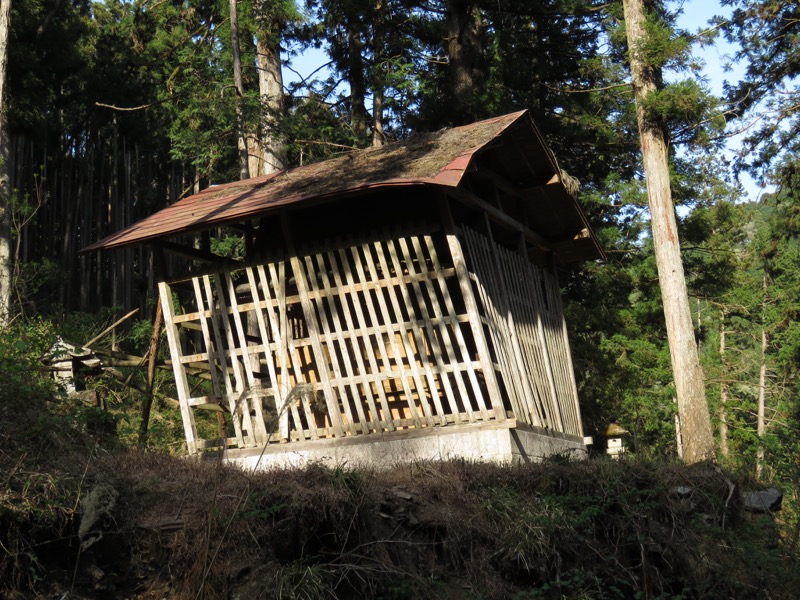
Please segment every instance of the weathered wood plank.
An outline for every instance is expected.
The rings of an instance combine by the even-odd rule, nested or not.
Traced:
[[[193,412],[188,403],[191,394],[185,370],[179,360],[173,360],[173,371],[178,394],[188,453],[192,455],[197,453],[198,449],[196,440],[197,434]],[[174,314],[172,303],[172,296],[168,285],[161,281],[158,286],[168,344],[172,357],[180,357],[182,353],[179,341],[177,328],[173,320]]]
[[[360,301],[354,293],[341,291],[346,289],[341,271],[350,271],[346,260],[341,260],[341,269],[336,260],[336,255],[333,251],[326,253],[330,269],[333,286],[323,263],[319,265],[324,289],[329,298],[331,305],[337,337],[342,348],[342,353],[347,364],[347,371],[353,379],[351,388],[360,423],[365,425],[363,432],[369,432],[369,422],[376,432],[383,429],[371,385],[365,378],[367,371],[361,346],[362,338],[354,333],[356,329],[351,311],[350,305],[358,306]],[[361,384],[367,404],[367,409],[372,418],[365,414],[361,396],[357,386]],[[335,303],[335,297],[340,297],[341,307],[341,318]],[[364,346],[369,347],[368,339]],[[349,338],[350,348],[346,345]]]
[[[412,351],[408,358],[412,366],[412,370],[416,369],[421,407],[429,426],[434,426],[437,415],[432,411],[428,398],[428,394],[433,395],[439,414],[444,413],[438,398],[436,379],[431,368],[426,347],[433,339],[431,326],[427,313],[427,308],[417,286],[415,289],[419,313],[414,307],[407,285],[403,284],[396,287],[400,290],[400,295],[409,314],[409,320],[412,324],[403,336],[407,346]],[[385,243],[392,269],[397,273],[402,273],[403,269],[395,247],[396,240],[390,240]],[[417,366],[416,354],[422,366],[428,384],[427,391],[421,378],[422,374]],[[413,268],[413,262],[409,256],[404,256],[406,267],[409,271]],[[422,333],[427,330],[429,335],[427,340]]]
[[[421,376],[414,357],[415,353],[406,335],[406,331],[402,331],[400,337],[401,345],[398,345],[394,339],[390,340],[393,345],[393,350],[396,361],[409,370],[416,391],[421,397],[424,393],[424,388]],[[388,286],[387,290],[389,299],[389,305],[387,305],[382,294],[378,295],[383,314],[384,322],[388,323],[392,321],[405,321],[398,297],[396,286]],[[372,272],[378,267],[387,275],[393,272],[386,261],[385,248],[381,242],[374,242],[372,246],[377,260],[377,265],[368,260],[368,269]],[[422,427],[422,419],[417,408],[413,392],[409,390],[406,394],[407,405],[412,419],[415,419],[415,427]],[[387,308],[391,305],[395,316],[393,320],[392,313]],[[373,272],[373,278],[378,279],[377,272]],[[422,416],[430,420],[430,415],[425,415],[424,411]],[[404,354],[399,353],[400,346],[402,346]],[[404,379],[404,385],[408,382]]]
[[[245,446],[255,445],[255,434],[249,409],[248,403],[243,404],[246,381],[242,371],[242,362],[230,351],[230,360],[234,375],[236,399],[231,410],[232,418],[239,421],[241,425],[243,441]],[[220,312],[218,321],[220,328],[224,333],[228,348],[233,349],[237,347],[228,315],[230,315],[221,279],[225,280],[225,274],[217,273],[214,277],[214,287],[216,291],[216,298],[220,308]],[[246,430],[247,435],[243,435]]]
[[[503,280],[503,271],[494,259],[489,241],[467,227],[462,227],[461,231],[465,241],[466,249],[475,267],[475,271],[481,283],[478,287],[478,296],[483,306],[495,352],[494,360],[496,360],[514,411],[518,418],[525,420],[529,419],[529,411],[523,404],[526,393],[524,386],[526,375],[524,364],[518,361],[514,347],[517,341],[513,331],[513,323],[510,319],[510,308],[508,304],[508,293]]]
[[[353,322],[353,327],[349,327],[357,339],[363,340],[363,347],[370,369],[362,368],[362,372],[366,378],[369,372],[377,376],[380,372],[375,351],[379,344],[383,344],[383,336],[381,330],[375,326],[376,322],[374,315],[375,312],[361,266],[359,248],[352,238],[348,238],[348,249],[339,249],[338,253],[343,266],[344,278],[353,291],[353,307],[355,315]],[[381,407],[382,413],[381,417],[376,406],[370,404],[370,410],[373,411],[374,419],[378,420],[388,431],[394,430],[388,399],[382,385],[375,386]],[[368,327],[366,317],[362,306],[366,306],[373,327]],[[370,391],[371,396],[372,385],[365,379],[367,387]],[[356,275],[360,279],[356,283]]]
[[[235,387],[230,376],[235,373],[232,364],[236,359],[232,355],[230,359],[231,367],[228,366],[228,355],[221,330],[222,326],[221,320],[225,316],[219,312],[213,293],[210,278],[207,274],[201,277],[203,284],[202,288],[208,301],[211,329],[213,333],[215,345],[219,349],[218,358],[226,396],[229,400],[229,410],[238,446],[243,448],[245,444],[241,426],[241,419],[236,409],[236,404],[234,400]]]
[[[317,312],[319,316],[320,336],[325,345],[325,349],[332,369],[332,376],[328,375],[331,380],[342,380],[342,367],[337,350],[341,338],[334,333],[332,325],[329,321],[323,298],[331,301],[328,306],[331,313],[331,321],[338,321],[336,314],[336,309],[332,301],[332,294],[328,293],[322,294],[322,289],[316,273],[317,267],[314,263],[314,257],[308,255],[304,257],[307,274],[307,281],[310,289],[319,294],[320,300],[317,304]],[[347,392],[347,385],[337,385],[340,402],[345,414],[347,423],[345,425],[352,435],[356,435],[355,422]],[[359,395],[354,383],[351,379],[350,384],[354,398],[358,399]],[[325,271],[325,265],[323,264],[318,267]],[[347,357],[343,356],[344,363],[348,363]],[[325,368],[329,369],[326,363]],[[346,369],[349,364],[345,364]]]
[[[475,398],[481,397],[483,393],[477,375],[480,365],[474,365],[470,357],[465,337],[461,329],[461,323],[470,323],[470,315],[459,315],[454,306],[448,285],[448,280],[456,277],[454,268],[443,269],[432,237],[425,237],[425,247],[432,263],[433,270],[442,300],[441,304],[437,303],[436,309],[442,311],[443,321],[440,326],[444,342],[450,356],[452,364],[462,364],[466,367],[465,372]],[[463,414],[472,415],[470,398],[464,379],[463,372],[458,372],[454,378],[461,399],[468,411]],[[449,398],[452,414],[462,414],[458,409],[458,398]]]
[[[467,312],[470,317],[470,326],[480,359],[483,366],[482,370],[485,380],[490,403],[498,420],[505,420],[505,413],[497,379],[492,363],[491,355],[480,319],[479,305],[476,301],[469,273],[448,202],[446,196],[441,196],[439,201],[447,242],[456,271],[459,284]]]
[[[308,295],[309,287],[302,263],[297,255],[290,224],[287,215],[283,212],[281,219],[283,232],[291,258],[290,263],[297,287],[310,338],[312,342],[312,349],[317,367],[317,372],[321,380],[332,431],[336,437],[344,436],[341,417],[334,390],[329,380],[327,360],[319,340],[319,325],[314,311],[314,307]]]

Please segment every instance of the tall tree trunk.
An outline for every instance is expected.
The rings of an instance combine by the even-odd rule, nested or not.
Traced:
[[[234,85],[236,89],[237,143],[239,158],[240,180],[248,179],[250,177],[248,155],[247,138],[242,105],[244,94],[239,40],[237,0],[229,0],[230,18],[231,39]]]
[[[453,119],[456,125],[471,122],[478,118],[476,101],[479,84],[479,61],[481,53],[480,30],[480,10],[476,0],[448,0],[446,6],[447,15],[446,19],[447,43],[452,100],[455,114]]]
[[[261,149],[262,153],[259,169],[253,175],[264,175],[283,170],[286,166],[286,156],[283,139],[276,126],[284,110],[282,75],[279,44],[282,25],[277,19],[265,19],[260,25],[257,42],[258,78],[262,120],[260,130]]]
[[[360,142],[366,138],[367,124],[365,102],[366,86],[363,67],[363,42],[359,32],[351,22],[348,26],[348,80],[351,92],[351,125],[354,135]]]
[[[372,126],[372,147],[379,147],[385,145],[385,136],[383,126],[383,112],[384,90],[376,87],[373,91],[373,103]]]
[[[762,305],[761,348],[757,412],[757,433],[759,446],[757,450],[756,465],[756,474],[759,479],[762,475],[764,459],[765,455],[764,451],[763,440],[766,430],[766,419],[765,415],[767,359],[766,354],[768,345],[767,335],[765,326],[766,314],[767,277],[765,272],[762,281],[762,291],[764,295]]]
[[[383,0],[375,0],[371,42],[373,57],[373,64],[370,75],[370,85],[373,97],[372,108],[372,147],[379,147],[385,144],[385,137],[383,123],[383,106],[385,98],[385,84],[384,69],[382,64],[386,57],[386,31],[385,24],[386,8]]]
[[[11,188],[9,170],[10,142],[5,112],[7,90],[5,85],[10,21],[10,0],[0,0],[0,328],[5,327],[10,320],[11,306],[12,267],[11,260],[12,249],[11,240]]]
[[[714,458],[714,443],[707,400],[705,396],[704,381],[694,334],[677,230],[676,218],[671,196],[665,127],[649,119],[644,108],[644,100],[656,90],[657,72],[645,62],[638,50],[646,36],[644,27],[645,17],[643,0],[623,0],[623,4],[630,58],[630,65],[650,208],[652,232],[674,378],[676,388],[684,451],[683,462],[690,464]]]
[[[719,417],[720,423],[719,427],[720,445],[720,454],[724,456],[729,456],[727,409],[727,404],[729,397],[729,391],[727,382],[721,380],[720,387],[720,394]],[[727,377],[726,362],[726,340],[725,317],[725,310],[720,310],[720,362],[723,368],[723,377]]]

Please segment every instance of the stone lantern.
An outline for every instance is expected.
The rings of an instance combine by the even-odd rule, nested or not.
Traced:
[[[629,432],[617,423],[611,423],[606,430],[607,444],[607,454],[614,458],[618,458],[626,452],[624,438]]]

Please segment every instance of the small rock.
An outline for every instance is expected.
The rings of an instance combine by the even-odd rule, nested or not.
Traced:
[[[686,497],[692,494],[693,488],[686,486],[675,486],[671,491],[675,494],[681,497]]]
[[[408,501],[412,499],[412,495],[402,490],[394,488],[392,491],[395,496],[401,499],[406,500]]]
[[[745,490],[742,494],[742,498],[744,506],[748,511],[761,513],[775,512],[781,509],[783,494],[781,489],[776,486],[770,486],[764,489],[755,491]]]

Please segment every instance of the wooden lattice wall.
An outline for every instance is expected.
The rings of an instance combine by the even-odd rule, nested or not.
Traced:
[[[245,448],[264,444],[390,432],[400,429],[440,427],[512,418],[530,425],[582,436],[576,393],[557,282],[553,273],[535,266],[524,257],[467,228],[447,235],[436,228],[329,241],[319,247],[298,249],[291,256],[275,257],[261,264],[198,276],[176,284],[159,286],[189,452],[210,448]],[[226,416],[225,435],[216,440],[198,438],[194,410],[222,407]],[[208,388],[202,395],[190,392],[188,372],[198,369],[208,374]]]

